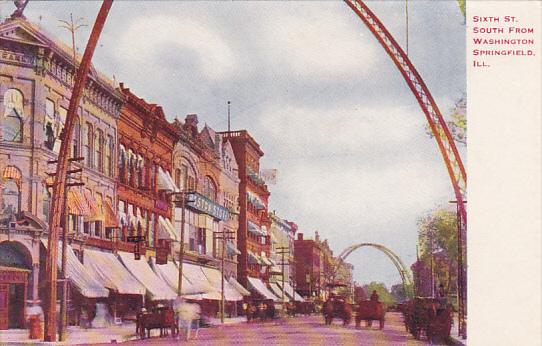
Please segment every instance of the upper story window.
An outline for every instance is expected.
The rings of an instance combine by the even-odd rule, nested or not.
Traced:
[[[20,170],[14,166],[7,166],[2,173],[2,180],[0,183],[0,214],[1,220],[19,212],[21,207],[21,193],[22,175]]]
[[[105,144],[104,149],[105,153],[104,168],[104,173],[108,175],[109,176],[113,176],[113,157],[114,145],[112,137],[109,134],[105,140]]]
[[[88,167],[92,167],[92,144],[93,136],[92,125],[88,122],[84,124],[83,129],[82,135],[83,141],[83,153],[85,165]]]
[[[104,159],[103,152],[103,139],[104,141],[103,131],[99,129],[98,128],[95,132],[94,137],[94,167],[101,172],[103,172],[103,157]]]
[[[72,146],[71,153],[72,157],[77,157],[79,156],[80,136],[80,127],[79,118],[76,118],[75,120],[73,132],[72,141]]]
[[[0,132],[2,140],[10,142],[22,142],[23,118],[23,95],[19,90],[13,89],[8,89],[4,94],[4,113],[0,121]]]
[[[50,150],[53,150],[55,139],[55,133],[54,129],[55,125],[55,105],[53,101],[49,99],[46,99],[45,115],[44,126],[45,135],[44,142],[45,146]]]
[[[203,193],[204,195],[213,201],[216,201],[217,193],[217,189],[216,185],[212,179],[208,176],[206,176],[204,180]]]
[[[196,175],[195,171],[189,163],[185,162],[181,164],[181,184],[179,184],[180,188],[184,190],[188,190],[195,191],[196,189]]]

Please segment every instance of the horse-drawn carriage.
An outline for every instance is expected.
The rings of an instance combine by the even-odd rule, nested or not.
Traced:
[[[146,337],[150,338],[150,330],[155,329],[160,329],[160,337],[167,336],[168,334],[168,330],[170,330],[172,336],[176,336],[179,332],[177,324],[175,320],[175,315],[173,309],[166,307],[159,307],[161,308],[156,308],[151,311],[143,311],[137,314],[136,325],[136,334],[139,334],[141,339],[145,339],[145,331],[147,331]]]
[[[249,323],[258,319],[262,322],[266,321],[266,320],[275,318],[275,311],[276,313],[275,306],[273,300],[267,299],[262,299],[258,300],[254,299],[247,303],[247,307],[246,311],[247,321]]]
[[[352,319],[353,310],[351,305],[347,303],[344,299],[334,299],[327,300],[323,305],[322,311],[324,316],[325,324],[327,325],[331,325],[334,317],[339,318],[343,320],[343,325],[345,326],[349,325]]]
[[[436,298],[425,298],[417,297],[403,306],[403,312],[406,329],[417,339],[420,339],[423,333],[431,342],[442,340],[446,340],[450,337],[450,333],[452,325],[453,310],[451,305],[440,299]]]
[[[370,327],[372,326],[372,321],[374,320],[379,321],[379,328],[382,329],[384,328],[385,316],[385,310],[381,302],[367,300],[359,301],[358,306],[356,310],[356,314],[355,318],[356,328],[359,328],[362,320],[366,321],[367,326]]]

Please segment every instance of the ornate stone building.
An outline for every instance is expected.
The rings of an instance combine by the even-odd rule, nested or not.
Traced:
[[[39,305],[42,297],[38,282],[43,275],[45,249],[40,240],[46,235],[51,199],[51,189],[47,187],[53,180],[47,173],[55,172],[55,165],[48,163],[56,159],[60,145],[74,78],[74,62],[71,50],[45,34],[34,25],[20,17],[6,20],[0,26],[0,219],[0,294],[2,299],[9,297],[9,309],[0,311],[0,329],[23,327],[24,306]],[[68,194],[69,237],[76,255],[80,254],[81,246],[90,239],[110,239],[112,227],[116,227],[116,218],[112,209],[117,204],[115,179],[116,173],[117,131],[116,124],[123,101],[123,97],[108,80],[92,69],[79,107],[70,152],[71,157],[83,157],[83,161],[72,162],[72,169],[82,168],[82,173],[78,173],[73,180],[84,183],[84,187],[71,187]]]

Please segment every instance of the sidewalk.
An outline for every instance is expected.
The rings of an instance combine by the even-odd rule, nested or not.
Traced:
[[[32,340],[28,338],[30,332],[25,329],[13,329],[0,331],[0,345],[72,345],[94,343],[102,343],[106,344],[113,343],[120,343],[132,340],[139,339],[135,332],[135,323],[131,322],[127,322],[120,325],[114,325],[107,328],[83,329],[79,327],[68,327],[68,336],[66,341],[53,343],[49,342],[44,342],[40,340]],[[247,321],[245,317],[237,317],[233,318],[226,318],[223,325],[229,325],[242,323]],[[217,327],[222,325],[219,318],[212,318],[208,320],[212,327]],[[151,331],[151,336],[159,336],[159,330],[155,329]]]

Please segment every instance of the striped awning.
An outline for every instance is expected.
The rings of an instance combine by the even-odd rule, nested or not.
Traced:
[[[227,241],[226,246],[228,252],[233,255],[240,255],[241,253],[236,246],[232,241]]]
[[[104,227],[109,228],[115,228],[119,227],[119,225],[117,217],[115,214],[113,207],[111,205],[109,200],[106,200],[104,207],[103,206],[104,212],[105,221],[104,223]]]
[[[247,251],[248,257],[248,262],[252,264],[262,264],[262,262],[259,256],[258,256],[249,250]]]
[[[75,215],[88,217],[91,215],[91,211],[87,203],[85,198],[79,190],[71,189],[68,192],[67,205],[68,203],[68,210],[70,214]]]
[[[250,221],[248,221],[248,231],[254,233],[255,235],[262,236],[266,236],[266,234],[259,226],[254,223]]]
[[[85,222],[92,221],[104,221],[105,219],[104,215],[100,207],[93,196],[92,195],[90,191],[84,188],[83,192],[86,202],[90,211],[90,212],[89,216],[85,217],[84,220]]]
[[[5,167],[2,175],[3,179],[10,179],[14,180],[17,184],[19,186],[21,185],[22,177],[21,173],[18,168],[17,168],[13,166],[9,166]]]
[[[158,221],[159,226],[158,239],[166,239],[174,241],[178,241],[178,238],[174,227],[168,219],[161,216],[159,216]]]

